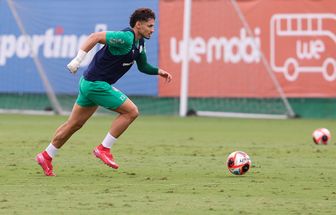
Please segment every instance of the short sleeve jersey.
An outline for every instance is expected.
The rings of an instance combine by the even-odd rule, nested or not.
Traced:
[[[135,41],[135,36],[133,31],[131,28],[127,28],[121,31],[110,31],[106,32],[106,44],[96,53],[88,67],[84,72],[83,76],[86,80],[91,81],[104,81],[110,84],[114,84],[118,80],[129,70],[136,60],[139,60],[140,54],[145,54],[144,39],[140,39],[139,41]]]

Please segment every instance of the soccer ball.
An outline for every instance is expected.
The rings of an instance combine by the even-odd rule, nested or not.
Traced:
[[[235,151],[230,154],[227,159],[227,166],[229,170],[232,174],[238,175],[242,175],[246,173],[250,168],[251,166],[251,162],[250,158],[245,152],[239,151]]]
[[[325,128],[321,128],[317,129],[313,132],[312,137],[313,135],[313,140],[315,143],[316,144],[322,144],[327,145],[331,138],[331,135],[329,130]]]

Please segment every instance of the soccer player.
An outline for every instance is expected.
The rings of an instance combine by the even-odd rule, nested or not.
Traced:
[[[46,176],[55,176],[53,171],[52,160],[58,151],[73,134],[83,126],[88,119],[92,116],[99,106],[112,110],[118,113],[102,143],[94,148],[93,154],[108,166],[116,169],[119,167],[110,151],[111,147],[117,140],[117,139],[139,115],[137,106],[123,93],[111,85],[118,81],[132,66],[136,62],[139,71],[151,75],[158,75],[164,78],[169,83],[172,79],[171,74],[159,68],[150,65],[147,61],[144,39],[149,39],[154,31],[155,18],[155,14],[151,9],[145,8],[139,8],[133,12],[130,18],[130,27],[120,31],[93,32],[81,46],[77,55],[67,66],[71,73],[76,73],[81,63],[89,51],[98,43],[105,44],[95,55],[88,67],[84,72],[79,84],[79,93],[68,120],[57,129],[49,145],[43,152],[37,154],[36,159],[37,163],[41,166]]]

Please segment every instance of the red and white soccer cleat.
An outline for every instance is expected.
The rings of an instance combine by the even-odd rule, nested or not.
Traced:
[[[110,149],[108,148],[102,147],[104,146],[100,145],[96,147],[95,147],[93,151],[93,153],[95,156],[101,160],[107,165],[115,169],[118,169],[119,167],[120,166],[116,163],[115,162],[113,156],[110,152]]]
[[[36,159],[37,163],[41,166],[43,170],[45,175],[48,176],[57,176],[53,173],[52,158],[45,152],[37,154]]]

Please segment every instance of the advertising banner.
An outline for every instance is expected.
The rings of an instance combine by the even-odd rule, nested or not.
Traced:
[[[96,46],[89,55],[76,75],[71,75],[65,67],[76,54],[82,42],[87,38],[90,33],[98,31],[121,30],[129,26],[129,18],[134,10],[145,5],[158,13],[158,6],[157,1],[146,0],[142,1],[105,1],[101,0],[93,1],[69,1],[65,0],[53,1],[33,0],[27,1],[21,0],[13,1],[0,1],[0,15],[1,19],[0,30],[0,93],[20,92],[37,93],[45,92],[36,64],[36,59],[41,65],[48,79],[56,93],[76,94],[78,90],[78,81],[84,69],[90,62],[93,55],[101,46]],[[132,68],[115,86],[127,94],[144,95],[157,95],[158,84],[156,76],[150,76],[139,72],[134,65]],[[146,41],[148,61],[153,65],[158,65],[157,53],[158,49],[158,34],[156,31],[150,40]],[[14,3],[11,8],[8,2]]]
[[[223,0],[221,1],[192,1],[191,30],[191,37],[189,43],[189,79],[188,96],[193,97],[279,97],[279,90],[276,85],[281,87],[287,97],[336,97],[336,5],[334,1],[324,0],[317,1],[307,0],[294,1],[278,0],[261,0],[237,1],[238,9],[229,1]],[[161,67],[173,73],[174,81],[170,86],[160,81],[159,96],[180,96],[180,88],[181,64],[184,51],[183,46],[183,1],[168,1],[162,0],[160,4],[160,54],[159,59]]]

